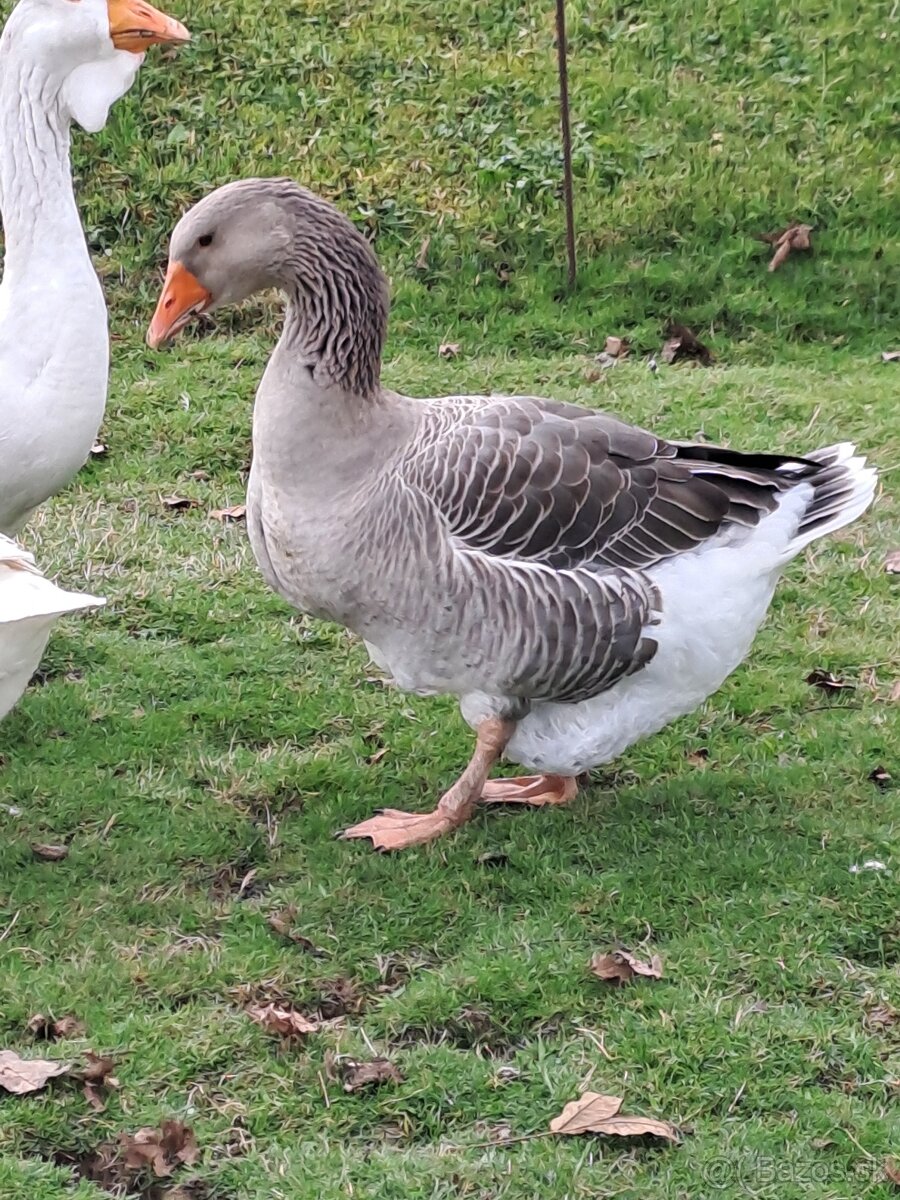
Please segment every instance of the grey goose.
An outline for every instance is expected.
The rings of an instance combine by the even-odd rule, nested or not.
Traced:
[[[374,661],[413,694],[454,694],[477,738],[472,759],[430,813],[384,810],[343,833],[389,851],[427,842],[460,826],[481,800],[543,805],[568,802],[576,793],[576,777],[693,709],[718,688],[748,652],[784,567],[811,542],[857,519],[873,499],[877,474],[846,442],[793,457],[669,441],[602,413],[536,396],[455,396],[418,400],[387,389],[379,381],[389,306],[387,282],[367,241],[334,206],[287,179],[247,179],[216,189],[183,215],[172,235],[166,280],[147,336],[158,348],[194,316],[275,286],[287,297],[284,327],[256,394],[246,519],[253,550],[267,583],[298,609],[345,626],[364,640]],[[500,758],[527,767],[534,777],[488,780]]]

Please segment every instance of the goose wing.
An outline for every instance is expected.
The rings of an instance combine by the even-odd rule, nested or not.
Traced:
[[[543,564],[558,569],[586,566],[643,570],[668,557],[700,546],[730,524],[752,526],[777,506],[778,494],[815,470],[815,464],[773,455],[744,455],[721,448],[668,442],[605,414],[554,401],[519,397],[486,401],[475,411],[435,405],[421,432],[416,452],[404,467],[409,482],[425,490],[438,507],[459,545],[504,559]]]

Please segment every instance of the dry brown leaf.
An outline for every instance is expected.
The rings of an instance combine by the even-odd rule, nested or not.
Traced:
[[[659,980],[662,976],[662,959],[657,955],[653,954],[649,963],[641,960],[626,950],[616,950],[608,953],[597,952],[592,959],[590,964],[592,973],[601,980],[615,982],[630,982],[636,975]]]
[[[44,1087],[50,1079],[68,1073],[71,1068],[71,1064],[38,1059],[23,1059],[13,1051],[3,1049],[0,1053],[0,1087],[12,1094],[22,1095],[37,1091]]]
[[[677,322],[671,322],[668,326],[666,332],[667,339],[660,352],[660,356],[665,363],[672,364],[682,359],[692,359],[708,367],[714,360],[710,351],[697,337],[695,333],[688,327]]]
[[[805,677],[805,682],[826,692],[831,693],[846,690],[855,690],[855,684],[836,676],[832,673],[817,667]]]
[[[883,351],[881,355],[882,361],[885,363],[900,361],[900,350],[895,350],[893,351]]]
[[[200,504],[198,500],[174,494],[165,497],[161,497],[161,503],[167,508],[173,510],[181,510],[196,507]]]
[[[885,1174],[889,1182],[900,1188],[900,1162],[896,1159],[892,1157],[888,1157],[884,1163]]]
[[[561,1114],[550,1122],[550,1131],[557,1134],[574,1135],[593,1131],[597,1123],[601,1123],[614,1117],[618,1114],[623,1102],[622,1098],[586,1091],[582,1096],[566,1105]]]
[[[349,1061],[342,1064],[341,1075],[345,1092],[352,1093],[371,1087],[378,1087],[385,1083],[400,1084],[404,1079],[394,1064],[384,1057],[378,1057],[369,1061]]]
[[[119,1148],[122,1161],[128,1171],[138,1171],[147,1167],[159,1178],[169,1177],[177,1167],[183,1165],[193,1165],[199,1159],[199,1150],[192,1129],[175,1120],[163,1121],[160,1128],[144,1127],[133,1134],[121,1134],[119,1138]]]
[[[608,336],[605,343],[604,352],[614,358],[625,358],[629,352],[630,345],[627,339],[615,336]]]
[[[57,1019],[40,1014],[35,1014],[28,1022],[26,1028],[36,1039],[49,1041],[82,1035],[85,1030],[84,1024],[73,1016],[67,1016]]]
[[[241,504],[219,509],[214,509],[209,514],[211,518],[223,521],[237,521],[244,520],[246,516],[246,505]]]
[[[884,563],[884,568],[887,573],[896,574],[900,574],[900,549],[890,551],[886,556]]]
[[[593,1133],[627,1137],[650,1135],[674,1142],[678,1140],[678,1135],[672,1124],[658,1119],[619,1114],[623,1099],[586,1091],[582,1096],[566,1105],[561,1114],[550,1122],[550,1131],[555,1134],[570,1135]]]
[[[90,453],[92,457],[105,457],[108,452],[108,448],[103,442],[98,440],[92,445]]]
[[[454,358],[459,355],[461,347],[459,343],[452,343],[446,342],[439,345],[439,355],[444,358]]]
[[[900,679],[895,681],[890,694],[890,702],[900,702]]]
[[[66,858],[69,853],[69,847],[65,845],[41,844],[32,844],[31,849],[34,856],[43,861],[60,861]]]
[[[769,272],[777,270],[793,251],[808,251],[812,248],[810,237],[813,227],[807,224],[793,223],[780,231],[757,235],[759,239],[773,246],[775,251],[768,267]]]
[[[704,766],[708,763],[709,757],[709,750],[705,747],[698,747],[697,749],[686,753],[685,757],[690,764],[696,766]]]
[[[86,1051],[88,1065],[79,1072],[83,1085],[83,1094],[90,1105],[98,1112],[103,1111],[106,1105],[106,1091],[119,1088],[119,1082],[112,1074],[116,1064],[112,1058],[98,1055],[92,1051]]]
[[[308,1035],[318,1031],[319,1025],[291,1007],[283,1006],[273,1003],[263,1005],[259,1004],[249,1005],[245,1010],[249,1017],[269,1032],[288,1038]]]

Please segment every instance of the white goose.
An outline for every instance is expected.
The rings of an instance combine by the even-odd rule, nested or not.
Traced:
[[[45,578],[37,567],[33,556],[14,541],[0,534],[0,720],[6,715],[22,695],[41,658],[55,620],[66,613],[103,606],[106,600],[89,595],[71,593],[63,590]]]
[[[257,393],[246,520],[254,552],[267,582],[297,607],[342,624],[366,640],[373,657],[408,691],[456,694],[477,741],[471,761],[430,814],[388,810],[344,832],[388,850],[438,838],[467,820],[479,800],[563,804],[576,793],[576,777],[702,703],[741,662],[765,616],[782,570],[811,542],[854,521],[872,501],[877,475],[847,442],[794,455],[744,453],[716,446],[669,442],[605,414],[534,396],[457,396],[418,400],[381,387],[380,372],[388,309],[387,283],[366,240],[334,207],[288,180],[246,180],[219,188],[184,215],[172,235],[168,275],[147,338],[157,347],[199,313],[274,285],[288,296],[284,328]],[[493,764],[503,757],[541,773],[533,779],[487,780]]]
[[[37,506],[65,486],[86,461],[105,409],[109,352],[106,306],[90,257],[73,195],[69,151],[69,131],[73,120],[91,133],[104,127],[111,104],[129,90],[149,44],[188,41],[186,28],[141,0],[22,0],[11,14],[0,39],[0,195],[5,241],[4,275],[0,289],[0,532],[14,536]]]

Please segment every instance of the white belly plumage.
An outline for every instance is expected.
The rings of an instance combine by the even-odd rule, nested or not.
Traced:
[[[594,698],[575,704],[537,703],[518,725],[504,757],[537,772],[571,775],[612,760],[639,739],[660,730],[672,720],[695,709],[718,688],[745,657],[769,607],[781,571],[791,554],[786,552],[812,491],[800,486],[786,495],[777,511],[748,533],[739,530],[696,551],[667,560],[651,572],[663,596],[662,621],[647,632],[659,643],[657,653],[645,668]],[[471,725],[478,722],[479,698],[462,697],[462,712]]]

